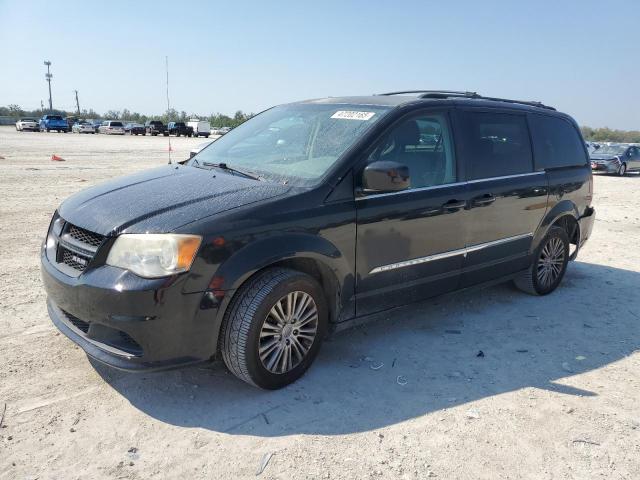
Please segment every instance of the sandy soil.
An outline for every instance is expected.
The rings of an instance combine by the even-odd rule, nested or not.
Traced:
[[[78,347],[56,331],[47,316],[39,272],[39,247],[54,209],[68,195],[109,178],[165,163],[167,156],[167,138],[87,136],[75,134],[22,133],[0,127],[0,245],[0,416],[6,402],[6,411],[0,432],[0,479],[177,478],[187,479],[254,478],[265,461],[260,478],[399,479],[514,479],[636,479],[640,478],[640,220],[640,175],[595,178],[597,218],[594,233],[557,292],[541,299],[527,296],[506,285],[460,294],[405,308],[372,325],[342,333],[326,343],[315,365],[301,381],[279,392],[262,392],[237,381],[220,363],[157,374],[130,375],[93,365]],[[184,158],[199,139],[172,139],[175,158]],[[54,152],[67,162],[51,162]]]

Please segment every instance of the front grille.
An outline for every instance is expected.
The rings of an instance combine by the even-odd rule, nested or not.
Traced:
[[[61,270],[71,276],[77,276],[86,270],[105,238],[104,236],[87,230],[67,222],[64,225],[57,240],[58,244],[57,247],[56,262]]]
[[[79,242],[96,247],[100,246],[100,245],[104,239],[104,236],[97,234],[81,228],[74,225],[69,225],[68,233],[71,237]]]
[[[62,255],[62,263],[68,266],[77,271],[81,272],[85,270],[91,258],[86,256],[80,255],[65,248],[61,246],[60,248]]]

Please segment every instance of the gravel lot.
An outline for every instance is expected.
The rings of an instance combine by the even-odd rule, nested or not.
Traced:
[[[177,478],[189,479],[254,478],[263,465],[259,478],[274,479],[406,479],[493,479],[640,478],[640,212],[640,175],[595,178],[597,219],[592,239],[569,269],[561,289],[544,299],[527,296],[506,285],[446,297],[399,310],[368,326],[339,334],[326,343],[315,365],[301,381],[279,392],[262,392],[239,382],[220,363],[155,374],[131,375],[93,365],[80,349],[56,331],[48,318],[39,273],[39,247],[54,209],[68,195],[109,178],[167,163],[167,138],[15,132],[12,127],[0,127],[0,415],[7,404],[0,434],[0,479]],[[203,140],[173,138],[174,158],[187,158],[189,149]],[[50,161],[52,153],[65,158],[65,162]]]

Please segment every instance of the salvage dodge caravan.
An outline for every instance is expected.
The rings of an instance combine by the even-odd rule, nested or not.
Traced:
[[[53,216],[41,253],[43,278],[50,316],[57,327],[96,360],[117,368],[129,370],[163,369],[221,357],[231,372],[248,383],[267,389],[280,388],[298,379],[312,363],[326,334],[353,324],[384,310],[474,285],[511,280],[528,294],[546,295],[558,288],[567,267],[590,235],[594,221],[592,174],[585,145],[574,119],[540,103],[491,98],[468,92],[410,91],[363,97],[317,99],[270,108],[227,134],[186,161],[131,175],[82,191],[63,202]]]

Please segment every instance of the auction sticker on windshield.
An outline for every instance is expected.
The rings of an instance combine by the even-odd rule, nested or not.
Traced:
[[[375,112],[357,111],[337,111],[330,117],[336,119],[342,119],[357,120],[366,121],[372,118],[375,114]]]

